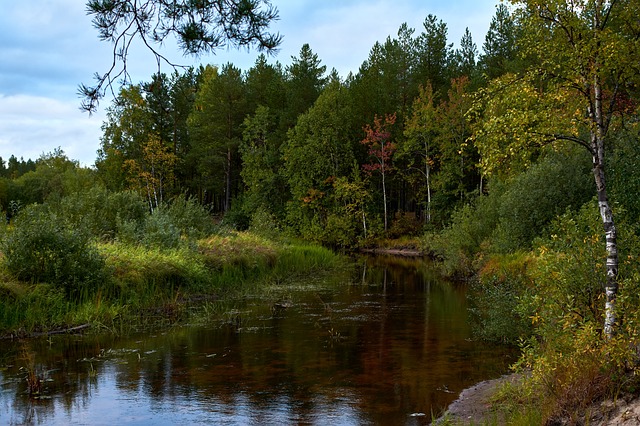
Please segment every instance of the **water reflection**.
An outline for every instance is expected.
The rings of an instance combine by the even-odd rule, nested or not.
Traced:
[[[460,391],[478,381],[502,374],[510,361],[509,350],[471,341],[464,288],[437,279],[423,261],[379,258],[360,258],[353,282],[289,291],[289,303],[277,307],[259,300],[246,300],[229,323],[198,327],[182,327],[155,334],[125,338],[56,336],[46,339],[4,344],[0,356],[0,422],[11,424],[235,424],[426,424],[458,395]],[[33,370],[42,380],[42,399],[29,398],[26,377]]]

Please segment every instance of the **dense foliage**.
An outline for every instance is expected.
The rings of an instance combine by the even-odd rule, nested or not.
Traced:
[[[256,214],[268,213],[279,229],[337,247],[350,247],[394,232],[394,218],[414,217],[413,224],[442,225],[455,207],[469,201],[482,190],[476,152],[470,145],[462,148],[470,134],[464,113],[469,106],[468,94],[482,79],[483,62],[477,64],[477,50],[468,31],[457,51],[447,41],[447,25],[432,15],[427,16],[421,34],[403,24],[395,37],[375,45],[358,73],[343,79],[334,71],[327,74],[326,67],[306,43],[289,65],[269,64],[265,56],[259,56],[252,68],[245,72],[228,63],[220,68],[209,66],[170,76],[155,74],[150,82],[123,87],[108,113],[96,166],[99,178],[109,190],[129,189],[143,194],[152,210],[160,201],[184,194],[210,206],[215,214],[226,215],[229,222],[245,228]],[[385,136],[384,149],[377,147],[371,132],[376,130],[377,120],[383,120]],[[418,95],[429,96],[433,120],[426,119],[417,109],[425,107],[416,100]],[[424,192],[425,181],[430,187],[429,195]],[[420,88],[429,85],[428,95]]]

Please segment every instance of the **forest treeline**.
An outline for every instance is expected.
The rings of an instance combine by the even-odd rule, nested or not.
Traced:
[[[517,28],[506,6],[498,6],[480,53],[467,29],[456,50],[447,39],[447,24],[430,14],[419,31],[402,24],[396,36],[375,44],[357,73],[343,77],[328,69],[306,43],[288,65],[269,63],[264,54],[258,57],[253,67],[244,71],[229,63],[220,67],[206,66],[170,74],[154,74],[149,81],[122,88],[108,110],[95,169],[87,174],[111,191],[134,190],[145,198],[151,210],[181,194],[192,197],[241,230],[257,221],[335,247],[352,247],[369,238],[421,232],[424,225],[441,226],[447,222],[452,211],[477,197],[483,189],[477,150],[467,142],[471,130],[465,115],[470,106],[470,94],[487,81],[517,66],[516,44]],[[30,173],[11,172],[2,183],[6,189],[0,196],[4,210],[12,200],[24,205],[66,193],[51,180],[44,169],[57,161],[62,170],[69,166],[54,153],[44,156]]]
[[[58,150],[34,162],[11,159],[0,175],[0,201],[3,209],[59,197],[76,190],[86,191],[91,181],[113,191],[134,190],[145,198],[150,210],[182,194],[197,200],[237,229],[246,229],[253,223],[268,226],[335,247],[353,247],[379,237],[399,237],[449,225],[452,213],[491,191],[508,190],[509,180],[483,176],[478,149],[470,140],[473,125],[468,115],[478,91],[500,76],[526,69],[528,65],[518,48],[522,30],[505,5],[498,5],[480,52],[467,29],[456,50],[447,38],[447,24],[429,14],[419,32],[402,24],[396,36],[375,44],[357,73],[342,77],[327,68],[306,43],[288,65],[269,63],[263,54],[246,72],[229,63],[219,68],[210,65],[168,75],[155,73],[148,82],[123,87],[109,108],[94,170],[80,170]],[[566,165],[565,176],[550,176],[543,186],[570,186],[570,196],[549,197],[549,191],[538,191],[544,200],[529,199],[517,208],[533,211],[516,224],[503,212],[502,227],[520,227],[516,240],[505,245],[525,246],[556,215],[569,206],[577,207],[591,197],[590,182],[568,185],[566,178],[577,179],[574,165]],[[635,213],[640,210],[633,197],[624,196],[635,189],[625,186],[634,182],[630,165],[635,147],[621,139],[614,147],[618,161],[611,191]],[[540,161],[552,161],[541,152]]]
[[[460,150],[470,131],[464,117],[466,97],[486,72],[496,73],[491,67],[513,53],[493,40],[514,36],[498,33],[502,20],[510,20],[505,8],[494,21],[480,64],[476,64],[477,50],[468,31],[457,51],[447,41],[447,25],[430,14],[420,34],[403,24],[395,37],[374,45],[358,73],[342,77],[327,68],[306,43],[288,65],[268,63],[266,56],[259,56],[254,66],[245,72],[229,63],[219,68],[209,66],[170,75],[155,74],[150,81],[124,88],[109,110],[96,167],[99,177],[111,190],[136,189],[146,197],[151,209],[181,193],[195,198],[239,228],[247,228],[254,221],[268,222],[308,239],[335,246],[352,246],[370,236],[417,231],[424,222],[443,223],[452,209],[480,191],[477,155],[471,147]],[[443,112],[432,115],[437,121],[425,123],[429,108]]]

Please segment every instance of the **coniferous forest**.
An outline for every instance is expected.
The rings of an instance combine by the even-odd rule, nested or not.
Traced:
[[[401,25],[396,34],[374,44],[357,73],[341,76],[305,43],[297,55],[281,63],[261,54],[250,69],[242,70],[230,63],[154,74],[146,81],[122,87],[108,107],[95,167],[83,168],[58,149],[35,160],[0,160],[0,204],[7,217],[3,240],[2,329],[40,329],[44,319],[59,326],[92,320],[91,315],[69,314],[56,300],[70,300],[80,305],[97,296],[149,305],[162,286],[190,288],[196,294],[230,286],[224,278],[213,284],[207,270],[231,262],[245,280],[257,276],[283,256],[304,273],[339,262],[333,252],[392,245],[418,249],[436,260],[444,275],[469,282],[479,338],[521,345],[522,355],[518,367],[532,372],[528,382],[510,391],[550,423],[584,411],[588,403],[637,386],[640,303],[640,151],[638,122],[640,33],[637,2],[519,1],[513,7],[499,3],[486,35],[465,34],[460,41],[448,40],[447,23],[430,14],[420,29]],[[323,260],[302,266],[289,245]],[[119,317],[121,307],[101,305],[100,321]],[[23,289],[22,284],[45,283],[44,296]],[[139,293],[152,281],[154,290]]]

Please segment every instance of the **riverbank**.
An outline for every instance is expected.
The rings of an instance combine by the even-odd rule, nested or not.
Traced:
[[[496,379],[484,381],[462,391],[458,398],[450,404],[444,414],[433,422],[433,426],[500,425],[507,425],[512,424],[511,418],[505,411],[501,411],[493,401],[501,388],[506,385],[517,385],[524,377],[520,374],[509,374]],[[579,419],[569,419],[559,424],[587,424],[593,426],[635,426],[640,424],[640,394],[624,394],[619,396],[615,400],[611,399],[595,402],[583,413],[583,417]]]
[[[516,383],[521,379],[521,375],[517,374],[509,374],[496,379],[488,380],[479,383],[462,391],[458,398],[450,404],[445,413],[432,424],[441,426],[450,425],[473,425],[496,424],[505,424],[505,415],[496,410],[492,402],[492,398],[496,393],[500,387],[507,383]]]
[[[374,241],[372,245],[361,247],[359,251],[366,254],[383,255],[389,255],[403,257],[424,257],[429,254],[422,242],[419,238],[411,237],[403,237],[396,239],[382,239]]]
[[[116,242],[95,242],[96,251],[104,261],[105,279],[98,285],[82,288],[82,292],[70,295],[58,286],[46,282],[32,283],[17,280],[0,265],[0,338],[20,338],[75,330],[119,333],[132,327],[162,325],[184,321],[198,305],[208,304],[213,310],[217,301],[240,297],[244,294],[258,292],[259,288],[282,282],[297,276],[308,276],[339,268],[344,264],[340,256],[323,247],[299,241],[274,241],[252,233],[229,232],[182,244],[172,249]]]

